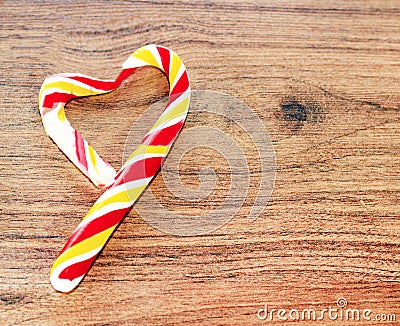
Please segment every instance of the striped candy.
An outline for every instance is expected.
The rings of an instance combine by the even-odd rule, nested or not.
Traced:
[[[46,78],[42,86],[39,97],[39,109],[46,132],[73,163],[97,186],[105,186],[106,190],[96,202],[72,234],[56,259],[50,273],[51,284],[58,291],[69,292],[77,286],[86,274],[111,235],[158,171],[183,125],[187,115],[190,99],[190,87],[187,71],[180,58],[172,51],[164,47],[155,45],[147,45],[134,52],[123,64],[123,70],[115,80],[100,80],[80,74],[59,74]],[[117,173],[108,162],[104,160],[70,124],[66,118],[64,110],[65,104],[72,99],[87,96],[107,93],[114,90],[130,75],[137,69],[144,66],[153,66],[164,72],[168,79],[170,85],[169,100],[161,116],[142,140],[141,145],[135,150]]]

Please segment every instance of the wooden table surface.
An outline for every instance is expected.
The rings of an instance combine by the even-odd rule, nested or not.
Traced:
[[[326,309],[336,307],[338,298],[347,299],[347,309],[372,309],[370,324],[378,324],[377,317],[395,315],[400,321],[400,205],[400,5],[398,1],[369,0],[357,1],[252,1],[161,2],[141,1],[42,1],[38,2],[0,1],[0,165],[0,324],[18,325],[149,324],[202,324],[247,325],[264,323],[256,315],[267,304],[269,309]],[[56,256],[75,227],[101,193],[73,166],[44,133],[37,105],[38,92],[45,76],[62,72],[79,72],[100,78],[113,78],[119,73],[121,65],[132,51],[150,42],[170,47],[181,56],[189,72],[193,89],[227,93],[248,105],[264,123],[275,149],[277,170],[274,191],[267,207],[256,221],[248,221],[249,202],[223,227],[204,235],[185,237],[166,234],[149,225],[133,209],[120,226],[78,289],[67,295],[54,291],[49,282],[49,271]],[[133,123],[146,108],[167,94],[169,85],[156,69],[146,69],[137,73],[119,90],[107,96],[74,101],[67,106],[67,117],[114,166],[120,165],[125,138]],[[190,214],[211,208],[208,201],[201,201],[193,207],[181,206],[166,191],[160,173],[150,189],[174,209]],[[198,182],[198,153],[189,154],[185,159],[182,179],[189,184]],[[302,324],[364,324],[368,321],[333,321],[326,316],[322,321],[306,321]],[[214,154],[205,152],[206,161],[215,166]],[[265,323],[284,325],[276,315]],[[142,198],[137,204],[147,208]],[[195,123],[189,114],[188,125]],[[222,172],[230,167],[221,164]]]

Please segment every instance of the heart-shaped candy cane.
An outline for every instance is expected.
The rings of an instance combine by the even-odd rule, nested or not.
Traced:
[[[56,74],[45,79],[39,95],[39,109],[46,132],[73,163],[97,186],[107,186],[106,191],[102,194],[70,237],[55,261],[50,273],[51,284],[58,291],[69,292],[77,286],[86,274],[115,229],[130,210],[132,206],[157,173],[183,125],[187,115],[190,99],[190,87],[186,68],[176,53],[164,47],[156,45],[147,45],[134,52],[123,64],[123,70],[115,80],[100,80],[80,74]],[[161,116],[142,140],[141,145],[135,150],[117,173],[108,162],[104,160],[70,124],[66,118],[64,110],[65,104],[72,99],[87,96],[103,94],[114,90],[139,67],[150,66],[160,69],[167,77],[170,85],[169,100]]]

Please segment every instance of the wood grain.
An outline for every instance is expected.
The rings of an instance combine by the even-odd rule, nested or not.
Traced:
[[[0,239],[0,323],[8,325],[155,324],[202,324],[245,325],[258,324],[257,311],[267,304],[272,308],[298,309],[335,307],[337,298],[347,298],[349,308],[371,309],[376,313],[394,313],[400,320],[400,222],[400,114],[400,9],[398,1],[269,1],[262,4],[250,1],[154,2],[146,1],[40,2],[0,1],[0,137]],[[121,225],[79,288],[66,296],[51,289],[48,274],[53,261],[69,235],[100,194],[74,167],[45,135],[37,108],[39,87],[46,76],[61,72],[80,72],[100,78],[116,77],[122,63],[133,50],[147,43],[157,43],[171,48],[180,55],[188,69],[193,89],[218,91],[229,94],[249,105],[265,124],[275,148],[277,164],[275,188],[269,204],[260,218],[250,223],[247,218],[249,203],[227,224],[212,233],[193,237],[179,237],[165,234],[148,225],[133,210]],[[152,103],[166,95],[168,87],[165,79],[155,69],[146,69],[133,76],[119,91],[100,98],[90,98],[70,103],[67,114],[71,121],[113,165],[119,166],[125,138],[133,122]],[[188,184],[197,184],[195,152],[185,157],[181,178]],[[165,191],[160,174],[150,188],[162,198]],[[191,209],[179,207],[171,196],[165,196],[166,204],[191,215]],[[205,156],[217,167],[223,158],[204,151]],[[198,202],[196,209],[209,209],[209,202]],[[221,163],[222,173],[229,168]]]

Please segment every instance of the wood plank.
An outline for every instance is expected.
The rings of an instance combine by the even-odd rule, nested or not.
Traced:
[[[0,324],[67,324],[208,324],[239,325],[260,323],[256,312],[267,304],[271,309],[335,308],[338,298],[346,298],[350,309],[371,309],[373,320],[379,314],[395,314],[400,319],[399,203],[400,185],[400,92],[400,9],[398,1],[270,1],[263,3],[231,0],[211,2],[111,2],[106,1],[50,2],[8,1],[0,3],[0,138]],[[37,106],[38,93],[45,76],[61,72],[80,72],[100,78],[114,78],[123,62],[132,51],[147,43],[157,43],[171,48],[181,56],[189,72],[193,89],[227,93],[248,105],[259,117],[267,129],[275,150],[277,169],[274,191],[267,207],[255,222],[247,219],[259,182],[257,158],[250,163],[251,183],[247,200],[232,220],[213,232],[192,237],[182,237],[166,234],[152,227],[133,210],[120,226],[78,289],[66,296],[51,289],[48,276],[53,261],[69,235],[101,193],[62,154],[44,133]],[[143,69],[133,76],[117,91],[108,95],[70,102],[67,117],[114,166],[119,166],[127,135],[134,122],[147,108],[168,94],[168,83],[156,69]],[[180,170],[182,181],[191,188],[199,184],[198,171],[208,162],[221,177],[210,200],[186,203],[170,194],[160,173],[149,189],[171,211],[188,215],[211,210],[226,193],[226,177],[230,170],[223,156],[205,149],[191,151],[183,158]],[[239,129],[229,129],[222,119],[209,119],[190,113],[185,129],[200,125],[218,126],[240,138]],[[144,196],[137,204],[138,211],[147,210]],[[243,138],[243,148],[250,148],[247,138]],[[322,323],[334,323],[326,315]],[[284,324],[274,315],[276,324]]]

